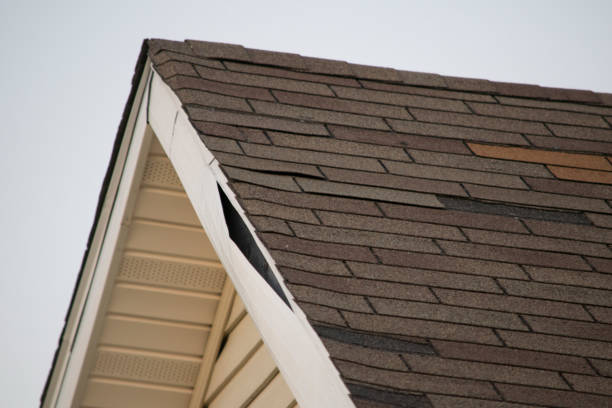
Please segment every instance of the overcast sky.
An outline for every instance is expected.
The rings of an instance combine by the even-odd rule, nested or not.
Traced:
[[[181,40],[187,38],[240,44],[251,47],[409,70],[542,85],[612,92],[612,1],[383,1],[261,1],[82,1],[0,1],[0,153],[0,195],[0,323],[0,407],[36,407],[55,351],[92,223],[99,192],[128,93],[136,59],[143,39],[153,37]]]

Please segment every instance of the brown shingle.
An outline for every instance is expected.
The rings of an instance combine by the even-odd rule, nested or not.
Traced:
[[[454,100],[415,95],[385,92],[359,88],[350,88],[346,87],[332,86],[332,88],[339,97],[359,101],[366,101],[403,106],[424,108],[460,112],[469,112],[469,110],[463,102]],[[360,102],[352,102],[357,104]]]
[[[612,377],[612,361],[608,360],[602,360],[590,358],[589,360],[593,365],[599,374],[604,376],[611,377]]]
[[[569,389],[564,380],[560,377],[558,373],[538,369],[506,366],[495,364],[490,364],[479,362],[471,362],[458,360],[454,360],[432,356],[409,354],[404,353],[403,357],[414,372],[440,375],[489,381],[495,381],[561,389]]]
[[[515,280],[499,279],[498,281],[505,289],[509,294],[534,298],[558,300],[562,301],[595,305],[612,306],[612,292],[604,290],[553,284],[529,282],[529,283]]]
[[[384,146],[354,142],[326,137],[305,136],[269,131],[268,134],[274,145],[305,150],[325,151],[325,152],[386,159],[405,161],[411,161],[410,158],[402,148],[398,147]],[[305,153],[311,154],[309,151]]]
[[[431,137],[402,134],[364,129],[343,127],[330,125],[329,128],[336,138],[373,144],[393,146],[404,146],[414,148],[436,151],[469,154],[469,150],[462,141]]]
[[[355,276],[375,280],[384,280],[394,282],[400,282],[431,286],[498,293],[502,292],[500,288],[491,277],[468,275],[453,272],[431,271],[427,270],[402,267],[396,267],[384,265],[353,262],[349,260],[348,265]]]
[[[599,408],[604,407],[612,402],[608,397],[587,394],[569,391],[556,390],[532,387],[506,384],[496,384],[498,388],[506,400],[538,405],[547,406],[574,408],[574,407],[589,408]]]
[[[595,340],[612,341],[612,326],[607,324],[571,321],[568,320],[536,316],[525,316],[524,318],[528,325],[536,332],[582,338]]]
[[[495,102],[495,100],[492,96],[475,93],[462,92],[438,89],[433,89],[429,88],[386,83],[374,81],[361,80],[361,82],[365,88],[381,90],[392,92],[405,93],[417,95],[431,96],[433,97],[455,99],[469,101]]]
[[[446,87],[446,83],[441,75],[410,71],[398,71],[401,77],[404,84],[413,85],[423,86],[440,87]]]
[[[315,166],[291,162],[287,161],[271,160],[249,157],[242,154],[235,154],[218,152],[214,155],[222,165],[252,170],[267,172],[278,173],[299,174],[319,178],[323,178],[321,174]]]
[[[347,325],[337,309],[323,306],[317,304],[307,303],[300,301],[299,306],[305,313],[309,319],[309,320],[343,326]]]
[[[446,254],[450,255],[492,260],[514,263],[543,266],[564,267],[574,268],[582,270],[589,270],[590,268],[586,262],[579,256],[511,247],[506,247],[490,245],[466,243],[453,241],[437,241]],[[484,236],[493,234],[494,233],[488,233]]]
[[[392,173],[413,177],[461,182],[465,182],[511,188],[523,189],[527,189],[525,183],[517,176],[453,168],[391,161],[385,160],[382,162],[388,170]]]
[[[551,178],[550,172],[543,165],[503,160],[483,158],[479,157],[446,153],[439,153],[421,150],[410,149],[409,152],[412,158],[417,162],[439,166],[452,167],[474,170],[478,170],[486,172],[513,174],[524,176]]]
[[[291,222],[291,227],[298,237],[313,240],[374,247],[397,249],[408,250],[420,252],[439,253],[439,248],[434,244],[432,240],[425,238],[419,238],[403,235],[351,229],[303,224]]]
[[[612,199],[612,186],[596,185],[586,183],[570,181],[553,180],[527,177],[522,178],[532,189],[544,192],[548,192],[569,195],[577,195],[587,197],[608,199]]]
[[[221,166],[226,175],[232,180],[237,180],[259,185],[287,191],[301,191],[291,176],[287,176],[275,175],[263,172],[253,171],[227,166]]]
[[[588,262],[598,271],[608,273],[612,273],[612,260],[608,259],[595,258],[591,257],[587,257]]]
[[[565,354],[608,359],[612,356],[612,344],[608,342],[572,338],[543,334],[509,331],[499,329],[498,332],[501,337],[507,346],[531,350],[537,350]]]
[[[455,240],[465,240],[464,236],[459,229],[451,226],[396,220],[386,218],[365,216],[324,211],[318,211],[317,215],[325,225],[336,227],[350,228],[363,230],[383,232],[415,236],[450,239]]]
[[[387,217],[451,225],[462,226],[486,229],[524,233],[528,232],[522,224],[516,218],[504,216],[468,212],[462,211],[434,209],[394,204],[386,203],[380,203],[380,207]]]
[[[497,393],[489,383],[480,381],[459,379],[437,376],[394,371],[375,368],[368,368],[357,364],[344,361],[334,361],[342,376],[350,379],[374,384],[387,385],[398,389],[414,391],[433,392],[443,392],[466,396],[477,396],[487,398],[498,399]]]
[[[385,170],[377,159],[370,158],[359,158],[342,154],[322,152],[310,152],[306,155],[302,150],[283,147],[244,143],[240,144],[247,155],[283,161],[329,166],[344,168],[377,172],[384,172]]]
[[[244,47],[237,45],[193,40],[192,40],[186,40],[186,42],[191,48],[195,54],[201,56],[209,58],[229,59],[233,60],[250,61],[250,58]]]
[[[329,87],[324,84],[301,81],[290,79],[270,77],[266,76],[229,71],[222,71],[200,66],[196,66],[196,70],[202,78],[215,81],[261,88],[277,89],[323,95],[334,95]]]
[[[355,80],[351,78],[345,78],[334,76],[314,74],[303,72],[297,72],[289,69],[266,66],[247,64],[227,61],[223,63],[229,70],[248,73],[299,80],[347,86],[360,87],[359,83]]]
[[[471,127],[455,126],[438,123],[428,123],[413,121],[406,121],[394,119],[389,119],[387,122],[395,131],[420,135],[441,137],[455,139],[502,143],[517,145],[527,145],[528,143],[520,133],[475,128]]]
[[[340,309],[357,311],[362,312],[371,312],[371,308],[362,296],[333,292],[317,288],[287,283],[288,287],[297,300],[320,305],[329,306]]]
[[[587,216],[592,222],[594,224],[601,227],[608,228],[612,228],[612,216],[600,214],[588,213]]]
[[[317,224],[319,223],[312,210],[308,209],[287,206],[276,203],[272,203],[260,200],[242,200],[241,203],[246,211],[250,214],[257,215],[262,215],[296,221]]]
[[[491,82],[487,80],[470,78],[459,77],[449,76],[443,76],[449,88],[454,89],[470,91],[483,92],[495,92],[496,88],[495,83]]]
[[[599,154],[603,153],[612,154],[612,143],[583,140],[552,137],[532,135],[527,135],[526,137],[532,145],[543,148],[554,149],[577,152],[586,152]]]
[[[312,241],[270,233],[262,233],[262,240],[272,249],[276,249],[327,258],[338,259],[342,260],[348,257],[352,259],[368,262],[376,262],[376,260],[368,248],[350,245],[345,245],[330,243]]]
[[[166,81],[171,88],[175,90],[184,89],[193,89],[201,91],[207,91],[219,94],[247,98],[259,99],[272,101],[274,99],[271,93],[265,89],[212,81],[205,79],[182,76],[174,76]]]
[[[419,205],[434,207],[443,207],[434,195],[409,191],[404,191],[385,188],[354,185],[355,184],[332,182],[312,179],[298,178],[297,180],[300,186],[307,192],[349,197],[354,197],[371,200],[395,202],[399,203]]]
[[[176,75],[180,75],[193,76],[197,77],[199,75],[197,73],[191,64],[184,62],[171,61],[161,65],[157,65],[156,71],[165,79],[171,78]]]
[[[336,260],[316,257],[294,253],[273,250],[271,253],[277,265],[284,267],[296,268],[302,270],[326,274],[346,276],[352,276],[343,262]]]
[[[468,145],[477,155],[502,159],[523,161],[574,167],[589,169],[612,170],[612,165],[600,156],[579,154],[522,148],[516,147],[485,145],[473,143],[468,143]]]
[[[256,112],[266,115],[285,117],[301,120],[336,124],[366,128],[384,130],[390,129],[381,118],[355,114],[295,106],[276,103],[272,103],[256,100],[250,102]]]
[[[473,103],[468,103],[474,112],[478,114],[499,117],[512,118],[530,121],[558,123],[564,124],[599,127],[607,127],[607,125],[599,116],[581,113],[560,112],[558,111],[533,108],[523,107],[514,107],[492,104]]]
[[[612,114],[612,109],[610,108],[599,106],[594,106],[565,102],[557,102],[537,100],[522,98],[517,98],[500,96],[496,99],[501,103],[507,105],[520,106],[536,108],[551,109],[555,110],[577,112],[599,114]]]
[[[490,327],[504,328],[518,330],[528,330],[528,327],[523,324],[517,315],[509,313],[452,306],[428,303],[413,302],[391,299],[382,299],[371,297],[370,302],[377,313],[383,315],[398,316],[437,321],[441,321]]]
[[[428,398],[432,401],[434,408],[531,408],[530,406],[506,402],[477,399],[452,396],[446,395],[428,394]]]
[[[491,261],[441,255],[404,252],[395,250],[375,249],[374,251],[384,264],[401,266],[405,266],[462,273],[496,277],[509,277],[519,279],[528,279],[527,275],[516,265],[508,263],[495,262]]]
[[[463,360],[473,360],[492,363],[537,368],[545,370],[590,374],[595,374],[593,370],[585,358],[525,350],[512,349],[504,347],[482,345],[435,340],[432,343],[441,356],[451,358]]]
[[[605,323],[609,323],[612,324],[612,308],[604,307],[591,306],[587,306],[587,308],[597,321]]]
[[[344,112],[373,116],[378,116],[411,120],[412,119],[407,110],[402,107],[392,106],[376,103],[354,101],[342,99],[335,97],[328,97],[313,95],[285,92],[284,91],[272,91],[278,101],[285,104],[304,106],[314,108]]]
[[[341,293],[347,293],[356,295],[373,296],[382,296],[400,299],[407,299],[428,302],[438,302],[429,289],[425,287],[399,283],[393,283],[382,281],[365,280],[352,277],[345,277],[315,274],[306,272],[286,269],[283,276],[291,283],[316,287]]]
[[[387,174],[381,174],[324,167],[320,169],[327,177],[330,180],[347,183],[376,186],[402,190],[408,190],[429,193],[433,193],[450,194],[460,196],[465,196],[467,195],[459,183],[448,181],[436,180],[436,181],[419,178]]]
[[[560,302],[535,298],[533,299],[523,297],[472,292],[435,288],[434,291],[443,303],[453,305],[502,311],[526,314],[538,314],[546,316],[559,317],[571,319],[586,320],[590,321],[591,318],[581,305]]]
[[[304,133],[318,135],[327,135],[327,130],[321,124],[315,123],[309,123],[280,118],[266,117],[259,115],[234,112],[227,112],[202,108],[188,107],[187,111],[191,119],[197,121],[208,121],[240,126],[261,128],[300,133]]]
[[[422,109],[410,108],[409,111],[418,120],[424,122],[437,123],[441,123],[450,125],[465,126],[473,128],[479,128],[510,132],[525,133],[540,135],[550,135],[550,132],[540,123],[522,121],[511,119],[488,117],[478,116],[471,114],[453,113],[429,110]]]
[[[463,232],[467,235],[470,241],[477,243],[529,249],[540,249],[546,251],[551,251],[607,257],[612,257],[612,252],[606,245],[579,241],[575,239],[567,239],[540,237],[531,235],[519,234],[463,228]],[[564,235],[567,237],[572,235]],[[571,263],[566,266],[571,266]]]
[[[295,193],[277,190],[249,184],[233,182],[232,188],[243,198],[254,198],[266,201],[281,203],[289,206],[329,210],[342,211],[352,213],[370,215],[381,215],[380,211],[373,202],[369,201],[337,197],[324,196],[315,194]]]
[[[249,112],[253,112],[244,99],[234,97],[215,94],[203,91],[198,91],[191,89],[183,89],[175,91],[183,105],[198,105],[217,108]]]
[[[208,136],[201,135],[201,138],[204,143],[211,151],[224,152],[238,154],[242,154],[242,151],[236,141],[223,138]]]
[[[221,62],[214,60],[181,53],[167,50],[163,50],[158,53],[153,55],[149,52],[149,56],[156,66],[163,64],[170,61],[174,61],[194,64],[206,66],[213,68],[219,69],[223,69],[225,68]]]
[[[411,336],[454,340],[497,345],[502,344],[494,333],[492,329],[459,324],[407,318],[391,316],[384,316],[368,314],[348,312],[342,312],[348,322],[350,327],[356,329],[383,333],[407,335]]]
[[[606,142],[612,141],[612,130],[595,128],[551,124],[549,127],[556,136],[568,138],[592,140]]]
[[[612,171],[600,171],[580,169],[566,167],[554,166],[549,165],[548,168],[557,178],[571,180],[593,183],[612,184]]]
[[[273,232],[281,234],[289,235],[294,236],[293,232],[289,228],[287,224],[284,220],[262,216],[251,216],[250,219],[253,224],[255,228],[259,232]]]
[[[543,282],[564,284],[578,286],[587,286],[597,288],[612,290],[612,275],[582,271],[576,271],[564,269],[558,269],[534,267],[526,266],[525,269],[534,280]]]
[[[606,378],[589,376],[574,374],[564,374],[565,377],[576,391],[591,393],[610,395],[612,396],[612,378]],[[610,398],[608,402],[612,402],[612,398]]]
[[[329,339],[322,339],[325,345],[332,358],[346,360],[374,367],[392,370],[403,371],[407,371],[407,367],[400,357],[398,353],[374,349],[340,342]]]
[[[304,70],[305,66],[300,55],[296,54],[253,49],[247,48],[246,50],[252,62],[257,64],[277,66],[302,70]]]
[[[594,199],[565,195],[538,192],[532,191],[514,190],[478,185],[465,184],[465,187],[472,197],[496,201],[502,201],[519,204],[537,206],[557,208],[564,208],[578,210],[584,210],[597,212],[612,213],[612,209],[602,200]]]

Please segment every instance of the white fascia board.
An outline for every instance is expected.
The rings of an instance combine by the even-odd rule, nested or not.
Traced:
[[[96,342],[104,320],[105,306],[109,300],[117,265],[120,260],[121,250],[130,222],[131,210],[134,205],[145,160],[152,137],[151,129],[147,125],[147,104],[149,93],[150,63],[147,59],[128,118],[122,141],[100,214],[96,223],[94,235],[68,319],[59,353],[51,375],[51,379],[42,408],[79,406],[81,396],[85,389],[89,369],[95,357]]]
[[[320,339],[285,286],[269,253],[254,233],[254,228],[244,214],[219,167],[218,162],[201,141],[197,131],[193,128],[176,95],[153,70],[150,98],[150,124],[174,167],[197,214],[208,237],[257,327],[274,360],[299,404],[303,408],[319,408],[324,407],[345,408],[354,407],[346,387]],[[286,294],[294,311],[290,310],[248,261],[230,238],[217,188],[218,182],[248,227]]]

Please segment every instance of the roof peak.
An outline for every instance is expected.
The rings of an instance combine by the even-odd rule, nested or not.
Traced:
[[[537,85],[494,81],[483,79],[448,76],[431,73],[401,70],[392,68],[364,65],[335,60],[303,56],[296,54],[247,48],[240,45],[194,40],[177,41],[158,39],[149,39],[145,41],[152,55],[165,51],[169,51],[208,59],[236,61],[249,64],[277,67],[294,71],[353,78],[361,80],[379,81],[391,85],[413,86],[455,91],[470,92],[492,95],[525,98],[542,100],[612,106],[612,94],[583,90],[545,87]]]

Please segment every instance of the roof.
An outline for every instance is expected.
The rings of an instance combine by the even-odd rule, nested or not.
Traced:
[[[519,408],[528,406],[603,407],[612,404],[612,206],[612,94],[607,94],[410,72],[199,41],[146,40],[144,49],[155,69],[180,100],[190,122],[219,163],[239,203],[275,263],[293,297],[322,340],[358,407],[485,407]],[[142,55],[136,77],[142,69]]]
[[[395,70],[244,48],[240,46],[196,41],[176,42],[151,39],[148,52],[156,70],[177,95],[205,145],[213,152],[258,234],[273,257],[289,289],[323,340],[357,407],[554,406],[602,407],[612,403],[612,207],[612,95],[608,94],[468,79]]]

